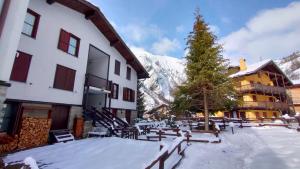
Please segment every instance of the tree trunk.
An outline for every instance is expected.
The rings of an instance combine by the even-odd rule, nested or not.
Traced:
[[[204,87],[203,91],[204,97],[204,111],[205,115],[204,113],[205,119],[205,131],[208,131],[209,129],[209,117],[207,103],[207,97],[206,93],[207,95],[206,90]]]

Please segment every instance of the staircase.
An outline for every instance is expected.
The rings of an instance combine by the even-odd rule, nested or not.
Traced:
[[[119,137],[123,137],[127,135],[125,134],[124,136],[124,131],[128,131],[129,128],[130,130],[129,124],[119,118],[114,116],[108,109],[104,108],[100,111],[95,108],[90,108],[92,109],[86,109],[84,113],[85,116],[89,118],[93,119],[93,125],[99,127],[104,127],[110,130],[112,135]]]

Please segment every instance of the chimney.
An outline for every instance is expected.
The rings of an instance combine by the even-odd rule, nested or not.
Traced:
[[[248,70],[247,69],[246,60],[243,58],[241,58],[240,61],[240,71]]]

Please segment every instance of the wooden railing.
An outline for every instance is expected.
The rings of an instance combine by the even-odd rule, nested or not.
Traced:
[[[86,74],[85,84],[86,86],[90,86],[98,88],[105,89],[109,90],[110,88],[110,81],[107,80],[107,79],[94,75],[90,74]]]
[[[269,86],[261,84],[256,83],[252,83],[254,84],[243,85],[236,87],[236,90],[239,92],[256,91],[269,94],[286,94],[286,89],[284,87],[276,86]]]
[[[179,140],[182,138],[177,138],[178,140],[175,140],[173,144],[175,144],[170,146],[172,147],[169,147],[173,149],[169,149],[163,145],[160,146],[160,150],[159,154],[156,159],[151,162],[145,169],[149,169],[153,168],[157,163],[159,169],[163,169],[165,168],[165,164],[168,159],[171,155],[176,155],[173,153],[177,153],[179,156],[183,157],[184,153],[184,152],[186,148],[182,148],[182,143],[184,142],[183,138],[182,140]],[[177,161],[176,163],[171,166],[171,168],[175,168],[178,164],[181,161]]]
[[[238,107],[241,108],[259,108],[269,110],[285,110],[289,109],[289,105],[287,103],[281,102],[257,102],[249,101],[245,101]]]

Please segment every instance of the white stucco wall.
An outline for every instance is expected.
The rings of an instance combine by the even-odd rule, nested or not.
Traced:
[[[11,73],[12,66],[14,61],[16,48],[17,49],[22,30],[26,12],[29,1],[30,0],[11,0],[8,10],[7,16],[4,25],[0,39],[0,80],[4,81],[8,81]]]
[[[45,0],[31,0],[28,7],[41,15],[36,40],[21,34],[21,38],[18,49],[19,50],[33,55],[32,58],[28,76],[27,83],[11,82],[12,84],[7,93],[7,98],[11,99],[15,99],[36,101],[71,104],[81,105],[82,102],[85,76],[88,56],[89,46],[91,44],[110,55],[110,66],[109,79],[119,84],[120,85],[119,96],[119,100],[112,100],[111,106],[115,108],[136,109],[136,102],[132,103],[123,101],[123,87],[127,87],[136,90],[137,82],[137,75],[134,69],[132,69],[132,76],[130,81],[126,79],[126,61],[115,48],[111,47],[109,42],[104,36],[90,20],[86,20],[83,15],[73,10],[58,3],[55,3],[51,5],[47,4]],[[66,91],[53,88],[54,77],[57,63],[76,70],[76,77],[73,92]],[[79,57],[77,58],[62,51],[57,49],[60,30],[62,28],[81,38],[80,44]],[[115,59],[121,61],[121,76],[114,75],[114,65]]]

